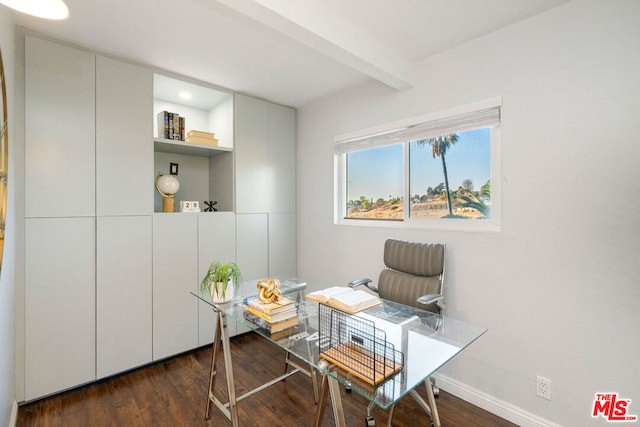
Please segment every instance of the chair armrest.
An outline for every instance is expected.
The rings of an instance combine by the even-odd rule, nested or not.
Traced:
[[[372,281],[371,279],[365,278],[361,278],[352,281],[347,284],[351,288],[357,287],[358,286],[365,285],[371,290],[375,292],[378,292],[377,288],[370,287],[369,285]]]
[[[417,300],[418,303],[426,305],[433,303],[435,303],[439,306],[441,306],[444,304],[440,302],[443,301],[444,297],[442,294],[428,294],[420,297]]]

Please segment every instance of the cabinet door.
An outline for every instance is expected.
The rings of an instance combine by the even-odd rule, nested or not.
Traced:
[[[270,198],[267,202],[268,213],[296,212],[296,151],[295,138],[296,130],[295,126],[296,118],[295,110],[291,108],[269,103],[268,108],[268,130],[267,137],[268,145],[266,162],[273,176],[271,184],[273,188]]]
[[[242,272],[244,280],[255,280],[267,277],[269,273],[268,252],[268,218],[267,214],[236,214],[236,245],[237,263]]]
[[[198,277],[201,281],[213,261],[236,262],[235,225],[235,215],[230,212],[218,212],[216,213],[204,213],[198,214]],[[198,311],[199,315],[199,346],[211,344],[215,330],[215,317],[210,305],[199,301]],[[235,322],[229,321],[228,326],[230,335],[235,335]]]
[[[35,218],[25,221],[25,399],[30,400],[95,380],[95,218]]]
[[[97,217],[97,238],[96,335],[96,349],[97,377],[101,378],[151,362],[152,358],[152,216],[111,217]]]
[[[153,211],[153,162],[152,123],[150,119],[152,112],[152,74],[150,70],[101,56],[96,56],[96,180],[97,196],[96,203],[97,215],[150,215]]]
[[[95,55],[32,37],[26,37],[25,46],[25,217],[38,217],[95,216]]]
[[[274,171],[267,166],[268,152],[268,105],[265,101],[242,95],[235,95],[235,139],[234,143],[236,175],[236,213],[253,213],[266,212],[271,200],[274,196]]]
[[[242,95],[235,95],[235,142],[234,147],[236,159],[236,213],[283,212],[295,212],[296,153],[295,148],[295,110],[290,108]]]
[[[269,216],[269,230],[268,234],[269,240],[269,276],[290,277],[295,277],[297,274],[296,243],[296,215],[293,213],[271,213]]]
[[[197,214],[153,214],[153,359],[158,360],[197,347],[198,341],[198,310],[197,299],[188,292],[198,288],[198,271]]]

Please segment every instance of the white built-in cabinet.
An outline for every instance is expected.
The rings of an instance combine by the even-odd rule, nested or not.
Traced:
[[[25,200],[25,398],[33,399],[95,379],[95,90],[95,55],[33,38],[28,37],[25,46]]]
[[[158,100],[159,88],[170,89],[172,79],[159,77],[144,67],[27,35],[25,39],[25,219],[24,388],[22,400],[29,401],[212,343],[215,321],[211,308],[188,293],[197,289],[212,260],[237,261],[246,280],[275,276],[296,276],[295,150],[295,110],[258,99],[214,89],[211,104],[187,108],[165,98]],[[183,112],[193,129],[213,131],[220,140],[219,148],[153,138],[157,109]],[[178,200],[217,200],[219,212],[164,213],[153,183],[157,172],[168,173],[169,163],[180,163]],[[233,322],[229,324],[231,335],[245,331]],[[199,85],[189,82],[188,90]]]
[[[153,359],[157,360],[198,347],[198,315],[196,298],[188,293],[195,290],[198,282],[198,218],[196,214],[177,214],[154,214],[153,221]]]
[[[211,213],[203,212],[198,215],[198,281],[203,278],[212,262],[218,260],[236,262],[236,248],[235,227],[236,215],[231,212],[221,212]],[[215,330],[215,318],[211,306],[198,300],[198,313],[199,317],[198,328],[198,346],[212,343]],[[230,335],[236,335],[236,323],[229,320],[228,325]]]
[[[258,214],[243,214],[237,213],[236,218],[237,258],[238,267],[240,267],[245,280],[255,280],[269,276],[269,271],[268,254],[269,250],[268,221],[268,214],[264,213]]]
[[[250,280],[262,278],[269,276],[288,277],[296,277],[296,259],[295,252],[296,246],[295,235],[295,228],[296,222],[294,213],[287,213],[273,214],[262,213],[258,214],[236,214],[237,263],[242,269],[244,278]]]
[[[95,379],[95,249],[95,217],[74,217],[70,218],[27,218],[25,222],[26,267],[25,278],[26,283],[25,296],[25,399],[29,400],[72,387]]]
[[[152,358],[152,195],[149,189],[153,172],[153,148],[148,141],[152,134],[152,126],[147,119],[152,106],[152,74],[150,70],[131,64],[98,55],[96,59],[96,191],[97,235],[96,314],[96,377],[101,378],[148,363]]]
[[[268,214],[268,218],[269,254],[268,253],[269,265],[268,269],[271,275],[279,275],[283,277],[295,277],[297,272],[296,257],[296,216],[295,212],[288,212],[284,213],[272,213]]]
[[[237,260],[246,278],[256,278],[268,276],[293,277],[296,273],[296,200],[295,196],[296,164],[295,135],[295,110],[262,100],[243,95],[235,95],[235,157],[237,233]]]
[[[151,228],[152,194],[147,190],[153,175],[153,152],[149,142],[152,135],[148,118],[151,108],[152,73],[143,68],[74,48],[27,36],[25,42],[25,357],[25,400],[30,400],[144,364],[151,361],[151,259],[152,253]]]
[[[150,141],[152,137],[152,125],[149,116],[152,106],[152,72],[141,67],[102,56],[96,56],[96,159],[96,210],[98,216],[129,215],[150,215],[153,211],[153,147]]]
[[[293,213],[296,209],[295,187],[296,177],[295,120],[295,110],[291,108],[243,95],[235,95],[235,139],[236,213]]]
[[[153,233],[153,360],[162,359],[212,342],[214,329],[214,316],[210,306],[197,300],[190,292],[198,290],[200,280],[205,274],[211,262],[215,260],[235,261],[235,215],[231,212],[203,213],[163,214],[154,214]],[[235,323],[230,322],[230,333],[235,334]]]
[[[74,217],[95,215],[95,55],[28,36],[25,42],[26,55],[25,60],[25,216],[29,217]]]
[[[108,216],[97,217],[96,325],[96,377],[103,378],[145,364],[152,360],[152,216],[130,216],[126,217]]]

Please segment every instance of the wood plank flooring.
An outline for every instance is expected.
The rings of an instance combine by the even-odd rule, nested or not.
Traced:
[[[35,402],[19,406],[17,426],[70,427],[147,426],[231,426],[229,422],[214,405],[210,421],[204,419],[211,353],[212,347],[208,346],[161,362]],[[313,425],[315,409],[310,378],[297,374],[239,403],[239,421],[242,426],[296,427]],[[273,377],[281,371],[284,355],[281,349],[254,334],[249,333],[232,338],[233,367],[236,375],[236,392],[238,396]],[[442,425],[459,427],[494,426],[515,426],[510,423],[441,390],[437,403]],[[393,418],[393,427],[429,426],[430,420],[413,399],[408,397],[397,403]],[[347,426],[365,426],[366,401],[354,393],[342,391]],[[376,407],[373,413],[378,426],[386,425],[388,413]],[[323,427],[334,426],[330,401],[326,406]],[[227,386],[220,360],[217,384]],[[218,396],[223,399],[222,391]]]

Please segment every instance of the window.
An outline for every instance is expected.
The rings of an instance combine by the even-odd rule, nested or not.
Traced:
[[[336,222],[342,224],[373,225],[480,230],[499,230],[499,142],[500,98],[403,121],[336,138],[335,151],[337,173],[336,200]]]

